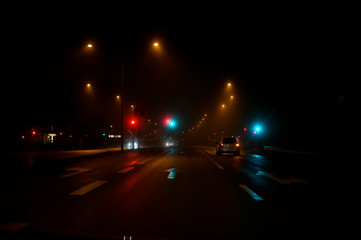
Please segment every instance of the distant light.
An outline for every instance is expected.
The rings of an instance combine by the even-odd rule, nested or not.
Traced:
[[[88,82],[86,86],[89,87],[92,85],[89,83]]]
[[[88,48],[92,48],[94,46],[92,44],[88,44],[87,46]]]
[[[235,96],[230,96],[231,99],[235,98],[233,97]]]
[[[170,127],[173,128],[176,126],[176,123],[173,119],[169,124]]]
[[[118,95],[115,97],[118,99],[120,99],[120,96]]]
[[[254,131],[257,132],[261,132],[262,131],[262,127],[260,125],[256,125],[254,128]]]
[[[152,45],[157,46],[159,45],[158,42],[156,42]]]
[[[231,85],[231,83],[228,83],[227,86],[230,87]]]
[[[247,131],[247,128],[243,128],[244,131]]]
[[[222,104],[222,108],[225,108],[225,104]]]
[[[107,134],[103,133],[102,135],[105,136]]]
[[[35,135],[36,133],[36,131],[32,131],[32,135]]]

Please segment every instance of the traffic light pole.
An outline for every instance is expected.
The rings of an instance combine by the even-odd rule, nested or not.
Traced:
[[[125,99],[125,91],[124,70],[124,48],[122,52],[121,67],[121,115],[121,124],[120,128],[121,140],[121,152],[125,151],[124,150],[124,136],[125,138],[124,131],[124,117]]]

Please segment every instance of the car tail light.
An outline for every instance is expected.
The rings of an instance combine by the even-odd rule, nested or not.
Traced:
[[[222,148],[224,145],[223,143],[220,144]]]

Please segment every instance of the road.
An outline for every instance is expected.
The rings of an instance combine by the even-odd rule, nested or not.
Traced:
[[[3,168],[1,178],[0,231],[2,237],[25,237],[72,239],[195,239],[260,239],[266,237],[270,239],[303,239],[311,237],[351,239],[357,232],[360,196],[357,191],[360,186],[358,181],[343,174],[338,175],[318,167],[313,169],[314,163],[304,163],[298,155],[282,155],[275,153],[242,151],[241,156],[216,156],[214,147],[200,147],[154,148],[141,149],[137,151],[111,152],[71,161],[61,164],[47,164],[18,172],[13,169],[7,173]]]

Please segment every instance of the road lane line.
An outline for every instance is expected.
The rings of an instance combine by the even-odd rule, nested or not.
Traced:
[[[107,182],[109,181],[103,180],[98,180],[96,181],[95,181],[81,188],[70,193],[70,195],[84,195],[89,192],[102,185]]]
[[[138,162],[137,164],[141,165],[145,164],[150,161],[157,157],[158,157],[169,151],[170,150],[165,150],[153,156],[147,158]]]
[[[245,185],[241,184],[239,186],[251,196],[254,200],[259,201],[263,201],[263,199],[253,191]]]
[[[76,171],[71,173],[70,173],[60,176],[64,178],[66,177],[69,177],[74,175],[86,172],[92,169],[82,168],[68,168],[64,170],[69,171]]]
[[[211,160],[211,162],[215,164],[220,170],[221,170],[225,169],[220,165],[212,158],[205,153],[206,152],[200,152],[205,156],[210,160]]]
[[[18,231],[27,226],[31,223],[27,222],[8,222],[1,225],[0,226],[0,231],[7,232],[14,232]]]
[[[122,169],[116,173],[126,173],[134,169],[136,167],[127,167],[123,169]]]
[[[258,171],[256,174],[256,175],[261,176],[265,176],[269,178],[282,184],[286,184],[299,183],[309,184],[309,181],[304,179],[294,177],[282,178],[276,177],[276,175],[272,173],[268,173],[263,171]]]

